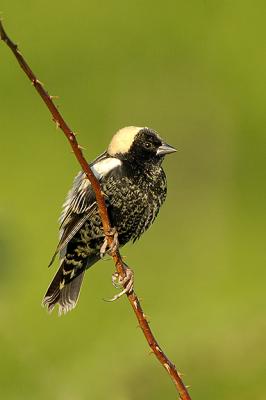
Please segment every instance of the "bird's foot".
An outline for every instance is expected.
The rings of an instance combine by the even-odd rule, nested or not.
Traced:
[[[100,249],[100,256],[102,259],[105,255],[107,253],[111,255],[113,252],[117,250],[119,246],[118,237],[118,233],[116,229],[117,228],[112,228],[108,234],[105,238],[103,243]],[[113,238],[113,240],[111,246],[108,245],[108,238],[109,236]]]
[[[116,272],[112,274],[112,283],[115,288],[118,289],[120,288],[119,280],[119,276],[118,272]]]
[[[117,289],[122,286],[125,288],[111,299],[105,299],[106,301],[111,302],[112,302],[118,299],[125,294],[130,294],[133,290],[134,278],[134,274],[133,270],[128,267],[124,263],[124,269],[125,275],[126,276],[122,277],[116,271],[112,276],[112,282],[115,287]]]

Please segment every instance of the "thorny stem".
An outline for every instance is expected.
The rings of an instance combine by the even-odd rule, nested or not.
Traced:
[[[10,40],[6,33],[0,19],[0,39],[5,42],[13,53],[21,67],[26,74],[45,103],[52,115],[53,120],[59,128],[63,131],[69,142],[78,161],[90,182],[95,193],[100,215],[102,220],[103,227],[109,246],[113,243],[113,236],[110,234],[112,231],[108,214],[104,199],[99,182],[93,173],[83,154],[82,150],[76,139],[75,133],[69,127],[53,102],[52,98],[44,88],[42,84],[37,78],[19,51],[17,45]],[[133,290],[127,296],[138,320],[140,326],[150,347],[159,361],[167,371],[175,385],[178,392],[182,400],[191,400],[190,396],[174,364],[170,361],[162,350],[155,338],[151,330],[138,298]],[[121,277],[125,276],[123,261],[118,250],[113,250],[112,255],[117,271]]]

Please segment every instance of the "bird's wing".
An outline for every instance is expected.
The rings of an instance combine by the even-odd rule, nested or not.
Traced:
[[[95,212],[97,211],[97,205],[94,193],[92,188],[89,182],[84,173],[79,173],[75,179],[72,189],[69,192],[65,202],[63,205],[63,209],[60,218],[60,239],[56,249],[49,266],[52,264],[57,254],[62,251],[73,237],[83,225],[91,216]]]
[[[61,235],[63,230],[64,232],[69,225],[74,229],[73,216],[77,224],[83,218],[83,214],[85,214],[89,217],[94,209],[96,208],[96,201],[95,194],[90,182],[87,178],[84,172],[79,172],[75,178],[71,189],[68,194],[65,202],[63,205],[63,209],[60,218],[60,238],[62,241],[62,237],[66,234]],[[104,152],[93,161],[90,166],[93,172],[99,181],[110,172],[111,168],[119,164],[115,159],[108,156],[106,152]]]
[[[68,194],[65,202],[63,205],[63,210],[60,217],[60,239],[58,245],[50,263],[49,266],[52,264],[58,252],[61,252],[86,221],[90,218],[93,213],[97,211],[97,205],[95,195],[91,185],[84,172],[79,172],[75,178],[71,189]],[[115,170],[120,169],[121,165],[121,161],[115,158],[108,156],[106,152],[102,154],[90,165],[95,175],[101,183],[102,179]]]

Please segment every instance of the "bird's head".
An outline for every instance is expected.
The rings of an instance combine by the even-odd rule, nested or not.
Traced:
[[[107,152],[110,156],[118,158],[122,160],[126,160],[134,162],[143,163],[150,162],[160,164],[166,154],[174,153],[176,149],[164,142],[154,130],[146,127],[140,127],[130,126],[121,129],[114,135],[108,147]]]

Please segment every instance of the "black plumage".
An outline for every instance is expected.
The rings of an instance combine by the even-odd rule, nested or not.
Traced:
[[[105,196],[107,208],[112,226],[116,228],[118,235],[119,246],[123,246],[128,242],[137,240],[152,224],[166,196],[167,187],[165,174],[161,166],[165,154],[172,153],[175,149],[163,142],[156,132],[148,128],[126,127],[117,132],[106,151],[90,164],[100,183]],[[99,215],[94,193],[91,186],[84,173],[80,172],[75,179],[72,187],[64,204],[61,217],[60,240],[55,254],[51,262],[52,263],[56,254],[60,253],[60,267],[51,283],[42,303],[51,311],[58,302],[59,305],[59,313],[65,313],[76,306],[85,270],[91,266],[100,259],[100,250],[104,241],[104,237],[101,220]]]

